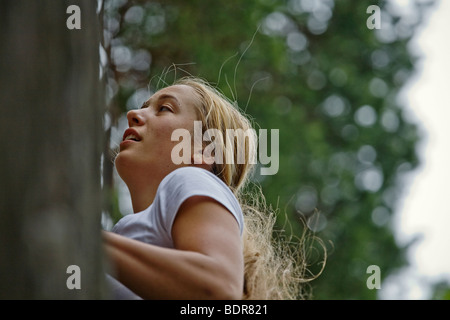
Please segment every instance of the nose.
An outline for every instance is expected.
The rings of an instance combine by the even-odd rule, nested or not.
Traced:
[[[129,127],[135,126],[139,126],[144,124],[144,119],[142,115],[140,114],[139,109],[135,110],[132,110],[127,113],[127,118]]]

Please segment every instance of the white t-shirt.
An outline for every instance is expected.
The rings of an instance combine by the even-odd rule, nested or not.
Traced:
[[[178,210],[184,201],[193,196],[206,196],[215,200],[224,206],[236,218],[242,236],[244,220],[241,208],[236,198],[227,185],[212,173],[204,169],[193,167],[183,167],[173,171],[162,180],[157,190],[153,203],[146,209],[137,213],[124,216],[112,229],[113,232],[143,242],[168,248],[173,248],[172,227]],[[115,297],[119,299],[128,299],[139,298],[129,290],[111,277],[109,277]]]

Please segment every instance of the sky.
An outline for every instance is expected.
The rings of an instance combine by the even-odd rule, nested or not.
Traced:
[[[398,274],[387,279],[381,288],[379,296],[383,299],[429,299],[431,294],[428,284],[446,278],[450,284],[450,207],[447,202],[450,198],[450,189],[447,184],[450,180],[450,82],[448,78],[450,73],[450,0],[439,0],[427,14],[424,22],[411,42],[411,50],[423,57],[419,60],[416,73],[405,87],[399,97],[404,105],[410,119],[419,125],[419,129],[424,137],[417,149],[421,163],[418,169],[405,178],[405,188],[394,223],[394,228],[397,240],[401,245],[417,237],[416,242],[408,252],[410,266]],[[392,0],[400,7],[407,9],[409,0]]]

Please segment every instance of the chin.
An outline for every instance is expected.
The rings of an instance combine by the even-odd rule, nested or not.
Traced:
[[[133,165],[130,160],[123,152],[119,152],[117,156],[115,157],[114,164],[117,171],[119,175],[123,180],[129,170],[132,170]]]

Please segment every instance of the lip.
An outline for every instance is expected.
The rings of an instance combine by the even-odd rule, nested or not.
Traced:
[[[125,140],[126,137],[131,134],[137,137],[139,140],[140,141],[142,140],[141,136],[138,134],[136,130],[132,128],[129,128],[124,132],[122,142],[130,141],[131,142],[137,142],[139,141],[129,140]]]

